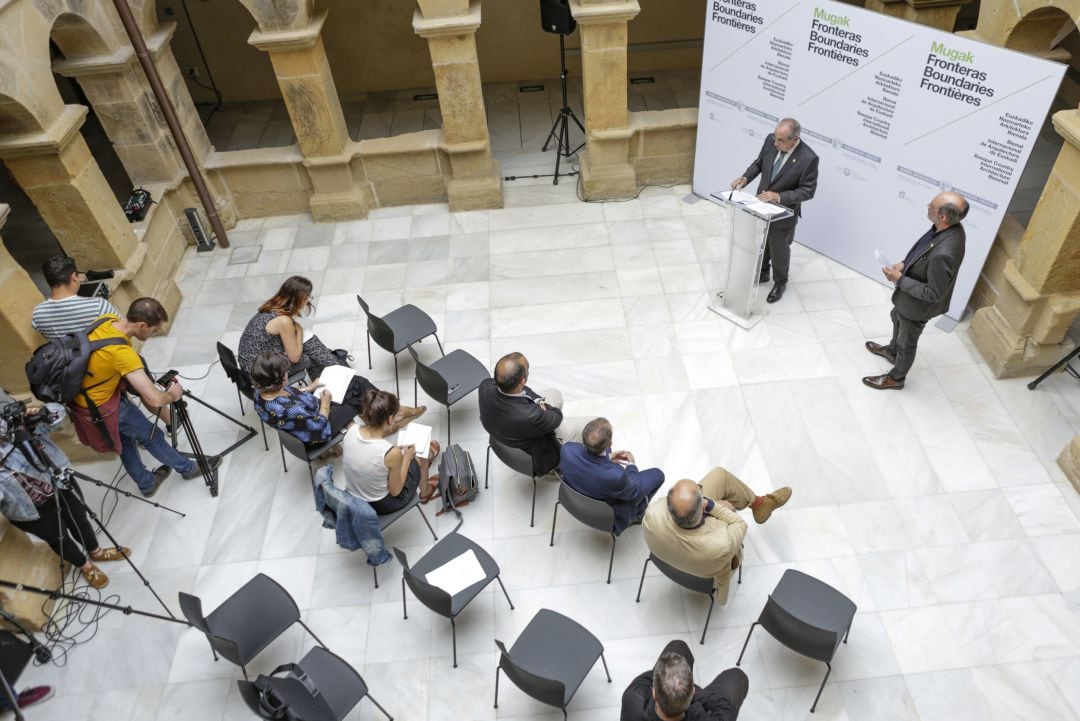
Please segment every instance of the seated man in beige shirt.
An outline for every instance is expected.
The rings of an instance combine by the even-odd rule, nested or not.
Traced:
[[[680,480],[669,490],[666,499],[656,499],[644,513],[643,526],[645,541],[653,555],[672,566],[692,575],[715,578],[718,602],[726,604],[729,588],[730,574],[740,563],[747,526],[735,511],[750,507],[757,524],[765,523],[776,508],[784,505],[791,496],[791,489],[786,486],[764,496],[757,495],[737,477],[724,469],[716,467],[699,484],[687,479]]]

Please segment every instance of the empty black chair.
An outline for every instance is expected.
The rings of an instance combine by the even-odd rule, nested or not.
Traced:
[[[650,553],[644,564],[636,602],[639,602],[648,565],[651,560],[660,572],[678,585],[691,591],[704,594],[709,597],[710,603],[700,643],[704,644],[707,631],[715,601],[715,583],[713,578],[696,576],[679,570]],[[741,583],[742,572],[740,563],[738,571],[738,583]]]
[[[611,683],[602,643],[590,632],[574,620],[548,609],[540,609],[508,651],[500,640],[494,640],[501,654],[496,671],[495,708],[498,708],[499,673],[501,669],[522,692],[541,702],[561,709],[565,719],[567,715],[566,707],[598,659],[602,661],[607,681]]]
[[[607,581],[610,585],[614,553],[617,536],[613,531],[614,525],[614,510],[607,502],[586,496],[573,489],[563,479],[560,483],[558,498],[555,504],[550,545],[554,545],[555,530],[559,505],[563,505],[570,514],[578,520],[591,528],[609,534],[612,542]]]
[[[313,445],[309,448],[303,441],[284,430],[277,430],[281,451],[283,467],[287,473],[285,454],[286,450],[295,457],[306,462],[312,482],[314,482],[314,474],[311,463],[314,459],[337,446],[343,441],[349,427],[345,427],[325,442]]]
[[[740,664],[755,626],[759,624],[781,643],[800,654],[825,663],[827,670],[811,709],[812,714],[831,671],[831,662],[841,642],[846,643],[857,605],[845,595],[823,582],[797,570],[788,569],[784,573],[768,600],[758,620],[752,624],[737,663]]]
[[[490,377],[487,368],[477,359],[465,351],[458,349],[438,359],[429,366],[422,363],[413,347],[409,344],[408,351],[416,363],[416,371],[414,381],[414,407],[418,399],[417,385],[424,388],[425,392],[435,401],[447,407],[447,445],[451,444],[451,406],[477,389],[484,380]]]
[[[415,306],[410,304],[405,305],[381,317],[371,313],[368,305],[358,294],[356,297],[367,318],[367,345],[369,360],[369,369],[372,369],[371,352],[371,340],[375,340],[376,344],[394,355],[396,393],[400,399],[400,387],[398,373],[397,354],[413,343],[417,342],[429,336],[434,336],[439,347],[440,355],[444,355],[442,347],[437,335],[437,328],[432,318]]]
[[[537,476],[534,470],[531,456],[523,450],[507,446],[490,435],[486,456],[485,479],[485,489],[488,488],[488,479],[490,467],[490,455],[494,451],[496,457],[515,472],[532,478],[533,485],[532,506],[530,521],[530,527],[534,527],[536,494],[537,488]]]
[[[403,569],[402,592],[404,618],[407,618],[405,587],[406,583],[419,601],[431,610],[449,619],[452,625],[453,665],[456,669],[456,630],[455,619],[482,590],[493,580],[497,580],[512,610],[514,606],[501,580],[499,566],[491,556],[479,545],[455,531],[447,535],[410,568],[405,554],[396,547],[392,549]],[[474,553],[484,572],[484,578],[452,596],[444,590],[427,582],[427,574],[470,550]]]
[[[368,692],[368,688],[363,678],[343,659],[322,647],[314,647],[298,663],[280,667],[266,679],[267,684],[284,708],[289,708],[297,717],[306,721],[342,721],[365,696],[391,721],[392,717]],[[261,708],[260,690],[251,681],[237,681],[241,696],[250,709],[258,715],[265,718],[265,708]],[[277,672],[287,670],[289,674],[278,677]]]
[[[289,593],[275,581],[260,572],[207,616],[203,615],[201,598],[182,592],[178,594],[181,611],[191,625],[203,632],[211,646],[216,661],[219,654],[242,669],[246,680],[246,664],[295,623],[300,623],[315,639],[320,646],[324,645],[301,620],[299,609]]]

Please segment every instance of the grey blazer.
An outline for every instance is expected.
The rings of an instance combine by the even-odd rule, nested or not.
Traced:
[[[761,176],[757,190],[757,194],[767,191],[777,192],[780,197],[779,203],[793,211],[794,217],[776,222],[773,226],[794,226],[801,215],[801,204],[814,197],[817,187],[819,159],[815,152],[802,140],[785,161],[775,179],[770,181],[769,176],[777,154],[774,142],[774,134],[769,134],[765,140],[758,156],[743,174],[748,184],[756,177]]]
[[[965,231],[962,224],[958,223],[940,232],[929,246],[905,268],[892,296],[892,301],[898,313],[908,319],[919,321],[926,321],[948,310],[960,266],[965,253]]]

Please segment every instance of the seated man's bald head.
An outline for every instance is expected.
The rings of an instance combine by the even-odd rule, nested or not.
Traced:
[[[677,525],[688,530],[697,527],[701,521],[703,502],[703,493],[701,487],[696,483],[688,479],[681,479],[669,491],[667,495],[668,509]]]
[[[529,364],[527,358],[519,352],[513,352],[501,357],[495,366],[494,379],[499,389],[506,393],[519,392],[527,380]]]

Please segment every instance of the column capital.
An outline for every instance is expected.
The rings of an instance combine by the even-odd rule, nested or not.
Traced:
[[[9,136],[0,141],[0,159],[8,159],[40,155],[49,152],[56,153],[63,149],[79,131],[85,120],[88,110],[84,105],[65,105],[63,110],[46,129],[38,133]]]
[[[320,38],[322,29],[328,14],[327,10],[322,10],[313,17],[311,22],[305,27],[297,29],[274,30],[266,31],[256,28],[248,38],[248,43],[259,49],[269,53],[305,49],[313,47]]]
[[[471,0],[467,14],[432,18],[426,18],[419,8],[414,11],[413,24],[414,32],[419,36],[426,39],[437,37],[454,36],[475,33],[481,24],[481,8],[479,0]]]
[[[630,21],[640,13],[640,6],[637,0],[620,0],[616,2],[588,2],[588,0],[570,0],[570,7],[574,18],[579,25],[596,25]]]
[[[1056,112],[1052,116],[1052,120],[1055,131],[1067,142],[1074,147],[1080,149],[1080,112],[1076,109],[1069,109]]]
[[[131,45],[125,45],[111,54],[70,60],[55,61],[52,65],[53,71],[68,78],[77,78],[126,74],[138,61]],[[161,25],[155,34],[145,39],[152,58],[156,60],[169,45],[176,28],[176,23],[169,22]]]

